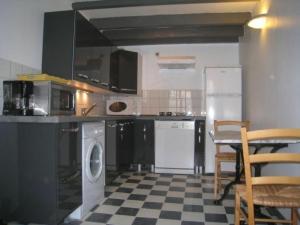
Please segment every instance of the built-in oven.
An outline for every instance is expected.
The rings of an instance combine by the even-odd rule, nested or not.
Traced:
[[[34,84],[34,110],[33,115],[41,115],[45,116],[52,115],[76,115],[76,89],[69,86],[59,84],[49,81],[35,81]]]

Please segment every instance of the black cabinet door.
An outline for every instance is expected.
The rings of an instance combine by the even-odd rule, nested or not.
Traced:
[[[124,93],[128,93],[135,94],[137,93],[137,83],[138,61],[138,55],[136,52],[132,52],[123,50],[117,50],[111,54],[110,75],[110,81],[112,90]]]
[[[205,173],[205,120],[196,120],[195,123],[195,158],[194,156],[195,162],[195,166],[200,166],[202,169],[202,173]]]
[[[75,22],[75,11],[61,11],[59,12],[51,12],[45,13],[44,18],[44,31],[43,48],[42,73],[46,73],[52,75],[58,76],[67,79],[73,79],[73,60],[74,52],[75,30],[74,24]]]
[[[118,167],[120,170],[124,170],[129,169],[130,166],[133,162],[133,137],[134,139],[133,133],[134,131],[133,126],[134,122],[130,120],[127,121],[120,121],[118,122],[117,135],[117,147]]]
[[[109,75],[111,46],[112,46],[111,42],[107,39],[87,20],[78,12],[73,10],[69,11],[65,11],[45,13],[44,22],[44,31],[43,54],[42,72],[68,79],[73,79],[91,84],[97,86],[107,85],[109,79]]]
[[[109,78],[110,57],[111,49],[111,45],[110,41],[103,36],[96,28],[79,13],[76,13],[76,23],[75,36],[76,40],[74,50],[75,55],[74,60],[74,79],[87,82],[95,86],[103,86],[103,83],[108,83]]]
[[[61,221],[69,214],[77,208],[82,204],[82,161],[81,140],[81,136],[79,126],[79,124],[75,123],[64,123],[59,125],[59,130],[57,131],[58,139],[58,144],[59,148],[57,152],[56,159],[56,164],[57,192],[57,222]]]
[[[154,164],[154,121],[152,120],[136,120],[135,123],[134,131],[134,135],[135,139],[134,140],[135,144],[134,151],[134,163],[143,164]]]

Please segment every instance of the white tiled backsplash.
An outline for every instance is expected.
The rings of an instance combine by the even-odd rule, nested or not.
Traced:
[[[27,74],[25,73],[31,74],[40,73],[40,70],[36,69],[17,63],[7,60],[0,58],[0,115],[2,115],[3,101],[3,80],[13,80],[17,78],[16,74]]]
[[[110,96],[109,99],[116,99],[120,100],[128,98],[132,99],[136,102],[137,110],[136,114],[151,115],[157,115],[161,112],[180,112],[189,114],[194,115],[203,115],[205,110],[204,103],[204,92],[201,90],[195,90],[188,89],[184,90],[142,90],[142,96],[124,96],[120,95],[114,96]]]

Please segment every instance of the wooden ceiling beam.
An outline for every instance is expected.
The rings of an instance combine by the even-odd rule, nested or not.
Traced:
[[[131,7],[144,6],[170,5],[181,4],[185,4],[218,3],[239,2],[256,2],[260,0],[100,0],[98,1],[94,1],[76,2],[72,4],[72,8],[76,10],[102,9],[113,8]]]
[[[182,44],[203,43],[238,43],[238,37],[187,37],[185,38],[166,38],[146,39],[126,39],[114,40],[113,43],[114,45],[119,46],[141,45],[148,45],[169,44]]]
[[[160,38],[194,38],[217,37],[234,37],[243,36],[244,32],[243,26],[211,26],[207,27],[173,28],[143,29],[114,30],[103,31],[103,35],[113,42],[116,40],[130,40],[135,39],[140,40],[144,40],[148,39],[148,40]]]
[[[125,28],[144,28],[167,27],[177,27],[181,26],[184,27],[197,25],[198,26],[223,25],[242,25],[246,23],[251,17],[251,13],[205,13],[201,14],[188,14],[166,15],[144,16],[123,17],[105,18],[91,19],[90,22],[100,30],[122,29]]]

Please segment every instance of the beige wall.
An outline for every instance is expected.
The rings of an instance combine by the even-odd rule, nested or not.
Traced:
[[[243,67],[244,87],[244,118],[249,119],[252,123],[252,129],[260,129],[276,127],[295,127],[300,128],[300,0],[262,0],[257,9],[257,13],[268,13],[269,17],[269,23],[267,28],[262,30],[256,30],[247,28],[245,35],[240,41],[240,63]],[[295,166],[291,168],[279,166],[266,167],[263,172],[267,174],[274,170],[277,174],[291,174],[300,175],[300,168]],[[289,147],[295,151],[300,151],[300,146],[293,146]]]

